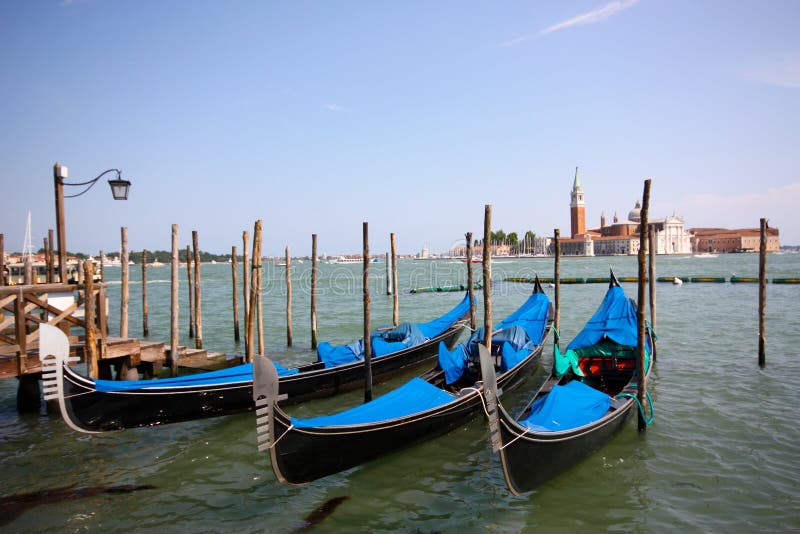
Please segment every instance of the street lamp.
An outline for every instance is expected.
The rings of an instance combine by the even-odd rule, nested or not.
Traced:
[[[66,283],[66,247],[63,198],[71,198],[83,195],[91,189],[100,178],[109,173],[116,173],[116,179],[108,180],[114,200],[126,200],[131,183],[130,181],[122,179],[122,172],[118,169],[109,169],[103,172],[95,178],[86,182],[70,183],[64,181],[68,176],[68,168],[57,162],[54,166],[55,202],[56,212],[56,227],[58,244],[59,274],[60,283]],[[71,195],[64,195],[64,186],[86,186],[81,192]]]

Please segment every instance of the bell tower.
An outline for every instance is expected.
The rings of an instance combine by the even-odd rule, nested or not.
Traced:
[[[579,234],[584,234],[586,230],[585,219],[585,205],[584,194],[582,189],[578,169],[576,166],[574,181],[571,196],[570,210],[571,214],[571,237],[574,238]]]

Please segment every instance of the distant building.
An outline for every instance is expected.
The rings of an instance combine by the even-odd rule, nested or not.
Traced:
[[[577,167],[570,196],[571,238],[561,240],[561,253],[566,256],[625,255],[636,255],[639,250],[639,231],[641,220],[641,204],[637,201],[633,209],[629,212],[626,220],[620,221],[615,212],[612,224],[606,225],[605,213],[601,213],[600,228],[586,230],[585,215],[585,198],[582,188]],[[684,218],[674,214],[663,219],[651,219],[648,224],[655,233],[656,254],[688,254],[692,252],[691,235],[685,228]]]
[[[711,228],[694,228],[689,231],[692,235],[692,251],[698,253],[705,253],[709,252],[716,253],[755,252],[760,251],[760,228],[733,229]],[[767,228],[767,252],[777,252],[780,248],[778,228]]]

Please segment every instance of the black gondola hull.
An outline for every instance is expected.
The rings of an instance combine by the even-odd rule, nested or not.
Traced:
[[[97,432],[166,424],[246,412],[254,409],[252,380],[207,386],[148,388],[127,391],[101,392],[96,390],[93,381],[79,375],[65,366],[63,373],[64,410],[72,425],[82,431]],[[364,362],[359,362],[326,369],[320,364],[305,365],[298,374],[283,376],[279,382],[280,392],[287,395],[286,405],[314,398],[321,398],[364,386]],[[465,324],[462,320],[439,336],[423,344],[371,360],[374,379],[386,379],[395,374],[432,362],[437,357],[439,342],[445,342],[450,348],[454,345]]]
[[[625,424],[631,414],[633,403],[631,402],[589,426],[567,432],[533,433],[517,438],[526,430],[512,419],[504,409],[500,409],[500,430],[504,447],[500,452],[502,466],[508,487],[515,494],[525,493],[553,478],[598,450],[610,440]]]
[[[483,409],[480,389],[475,389],[438,408],[413,416],[376,423],[343,427],[321,427],[306,429],[298,429],[291,426],[291,420],[279,407],[275,407],[273,428],[275,443],[270,452],[272,466],[278,480],[286,484],[303,484],[348,469],[418,442],[444,434],[463,425]],[[498,384],[505,392],[513,390],[532,374],[539,362],[542,351],[541,345],[523,362],[498,377]]]

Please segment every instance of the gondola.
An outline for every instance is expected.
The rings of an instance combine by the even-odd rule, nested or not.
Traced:
[[[281,409],[277,372],[267,358],[259,357],[254,362],[254,399],[256,403],[257,437],[260,452],[268,450],[273,471],[279,482],[289,485],[303,484],[353,467],[416,442],[443,434],[462,425],[482,410],[481,391],[481,372],[477,349],[484,339],[483,327],[471,334],[468,341],[451,350],[440,343],[438,366],[419,377],[413,378],[397,389],[354,408],[336,414],[303,419],[291,417]],[[498,372],[497,383],[506,390],[513,389],[530,375],[539,361],[543,343],[552,319],[552,305],[537,282],[534,292],[521,307],[498,325],[492,335],[492,352]]]
[[[489,416],[489,429],[493,450],[499,454],[507,486],[511,492],[518,495],[529,491],[558,474],[598,449],[620,430],[636,407],[638,372],[636,368],[638,331],[635,301],[627,299],[612,271],[609,288],[599,308],[563,354],[554,343],[554,363],[552,373],[516,419],[510,416],[500,401],[493,397],[490,384],[486,389],[485,399]],[[649,355],[653,334],[648,325],[645,338],[647,375],[650,369]]]
[[[51,395],[61,399],[61,413],[68,425],[75,430],[90,433],[178,422],[231,414],[252,410],[253,366],[249,363],[221,370],[163,379],[125,381],[92,379],[79,375],[68,366],[64,358],[60,358],[61,366],[51,357],[43,367],[45,381],[53,386]],[[372,334],[372,372],[374,377],[384,377],[435,360],[440,343],[452,346],[469,319],[469,297],[465,296],[460,303],[447,313],[427,323],[403,323],[395,327],[380,328]],[[289,403],[329,396],[361,386],[364,378],[363,344],[360,340],[352,344],[335,347],[323,341],[318,348],[318,361],[290,369],[274,364],[280,379],[280,392],[286,395]],[[49,354],[48,349],[41,349],[42,354]]]

